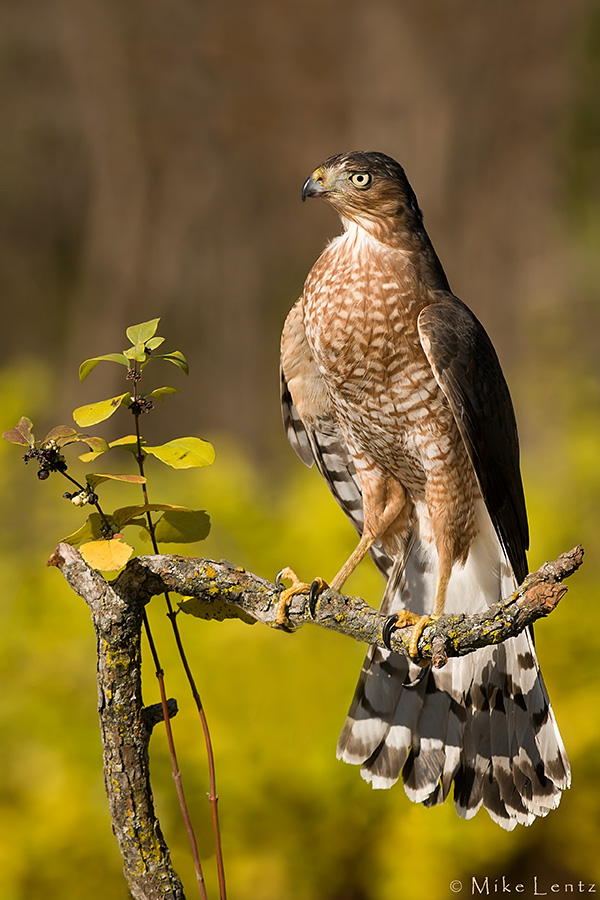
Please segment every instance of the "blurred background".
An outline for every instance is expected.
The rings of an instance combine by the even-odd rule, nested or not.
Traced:
[[[573,786],[551,816],[507,835],[482,812],[468,823],[458,819],[451,804],[428,811],[409,803],[401,787],[374,793],[352,768],[335,761],[335,744],[359,673],[363,648],[315,628],[290,636],[235,622],[207,623],[182,617],[181,625],[213,731],[227,873],[231,898],[248,900],[386,900],[425,889],[434,900],[450,896],[450,882],[459,880],[470,895],[472,878],[502,879],[549,891],[552,884],[600,882],[600,718],[598,714],[600,465],[599,457],[600,191],[600,2],[548,0],[542,5],[514,0],[387,0],[318,2],[174,0],[3,0],[0,34],[0,184],[2,332],[0,336],[0,430],[29,415],[40,438],[76,406],[125,391],[120,366],[103,365],[81,386],[76,373],[82,359],[123,349],[126,326],[158,316],[167,347],[185,352],[192,374],[156,364],[148,376],[183,390],[143,422],[150,443],[192,433],[214,442],[215,466],[178,475],[149,464],[151,499],[206,508],[213,528],[206,543],[174,549],[231,560],[271,579],[287,563],[305,576],[334,574],[355,538],[315,472],[305,470],[286,443],[278,409],[278,343],[283,321],[324,242],[340,230],[334,214],[320,204],[300,204],[302,181],[325,157],[349,149],[380,149],[402,162],[424,209],[427,226],[454,290],[481,318],[498,349],[516,404],[532,536],[531,568],[582,542],[587,559],[558,610],[537,628],[538,653],[573,768]],[[128,897],[104,796],[96,712],[94,638],[85,606],[44,563],[60,538],[79,527],[84,515],[63,500],[58,475],[41,484],[20,462],[18,449],[0,441],[1,553],[0,648],[0,896],[4,899]],[[204,747],[157,600],[151,611],[169,688],[183,709],[173,726],[211,894],[216,897]],[[162,734],[157,730],[151,745],[155,798],[174,861],[193,897],[193,876]],[[348,587],[378,605],[383,584],[366,561]],[[108,439],[132,430],[125,412],[96,430]],[[137,496],[106,492],[106,506],[137,502]],[[145,700],[158,697],[149,669]],[[87,471],[73,456],[73,475]]]

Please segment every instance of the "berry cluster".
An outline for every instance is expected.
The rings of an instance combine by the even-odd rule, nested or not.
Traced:
[[[27,463],[32,459],[36,459],[40,466],[37,475],[40,480],[46,480],[53,471],[64,473],[68,467],[65,459],[55,441],[51,440],[39,447],[31,447],[23,457],[24,462]]]

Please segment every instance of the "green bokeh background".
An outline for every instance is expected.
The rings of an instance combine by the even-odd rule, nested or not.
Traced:
[[[42,434],[76,406],[122,390],[119,367],[105,366],[80,387],[76,367],[86,357],[121,349],[126,325],[160,315],[167,348],[180,348],[193,364],[189,380],[169,365],[149,376],[183,389],[142,422],[152,442],[195,433],[216,445],[217,460],[211,468],[175,474],[149,459],[151,499],[209,510],[213,528],[205,544],[167,549],[232,561],[270,579],[286,563],[307,577],[334,573],[356,539],[315,471],[304,470],[284,441],[277,406],[277,342],[283,319],[323,241],[338,228],[321,207],[301,208],[297,195],[304,176],[328,154],[354,146],[374,146],[400,157],[417,189],[433,238],[456,290],[482,318],[500,352],[516,405],[532,537],[531,568],[581,542],[587,557],[560,606],[536,631],[539,657],[573,769],[573,786],[549,817],[507,835],[482,813],[465,823],[450,804],[430,811],[409,803],[401,787],[374,793],[355,769],[335,761],[335,746],[361,664],[364,648],[310,626],[292,636],[237,622],[209,623],[181,616],[180,623],[213,733],[228,884],[231,900],[384,900],[423,893],[444,900],[457,879],[471,896],[471,877],[525,884],[524,897],[556,885],[600,882],[600,771],[598,550],[600,526],[600,340],[600,7],[597,2],[529,4],[443,3],[303,4],[208,4],[110,3],[28,1],[8,10],[2,38],[6,135],[0,156],[5,241],[0,252],[4,327],[0,363],[0,426],[4,431],[28,414]],[[15,447],[0,441],[0,899],[128,897],[104,795],[96,711],[94,638],[86,608],[46,562],[58,540],[78,527],[83,515],[62,499],[58,475],[40,484]],[[159,599],[149,609],[171,695],[179,700],[175,738],[211,897],[217,896],[204,746]],[[176,867],[194,896],[194,877],[175,795],[163,732],[157,728],[150,746],[155,801]],[[377,605],[383,585],[370,562],[364,562],[347,587]],[[106,485],[106,506],[137,502],[134,489]],[[124,410],[102,432],[109,440],[132,429]],[[145,681],[145,702],[157,702],[151,667]]]

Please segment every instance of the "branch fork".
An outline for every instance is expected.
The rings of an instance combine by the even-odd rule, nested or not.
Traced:
[[[148,743],[152,727],[161,717],[162,711],[142,706],[140,636],[146,603],[153,597],[171,590],[183,597],[178,606],[182,611],[206,619],[238,618],[251,624],[256,622],[293,631],[308,622],[333,630],[362,642],[384,646],[382,631],[387,619],[359,598],[346,596],[328,588],[319,595],[313,619],[307,594],[292,597],[285,627],[276,622],[278,590],[274,584],[230,563],[166,555],[143,556],[132,560],[115,580],[108,583],[70,544],[60,543],[47,565],[58,567],[69,584],[87,602],[97,636],[99,707],[106,787],[114,829],[118,840],[131,893],[136,900],[184,900],[183,887],[174,869],[153,806],[148,764]],[[497,644],[513,636],[553,610],[567,590],[562,581],[578,569],[583,559],[583,548],[579,546],[537,569],[510,597],[476,615],[445,615],[425,627],[417,645],[420,657],[441,668],[450,657],[464,655],[484,646]],[[409,656],[412,627],[394,630],[390,644],[395,651]],[[177,712],[173,701],[167,702],[169,716]]]

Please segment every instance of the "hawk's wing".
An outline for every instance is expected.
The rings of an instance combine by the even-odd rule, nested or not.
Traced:
[[[362,496],[355,467],[341,430],[330,408],[326,389],[306,341],[301,306],[297,303],[288,315],[283,331],[281,346],[281,405],[284,425],[289,442],[301,460],[310,467],[314,461],[334,497],[358,533],[362,534],[364,522]],[[369,552],[380,571],[387,578],[390,573],[393,561],[376,543]]]
[[[510,394],[494,348],[484,328],[467,306],[450,293],[444,299],[423,309],[419,316],[418,325],[421,342],[436,379],[449,402],[476,473],[485,503],[497,533],[504,547],[519,583],[525,578],[528,570],[526,556],[529,541],[527,517],[519,464],[519,448],[516,422]]]
[[[341,431],[333,415],[320,417],[311,423],[302,420],[294,404],[282,368],[281,375],[281,405],[284,424],[289,442],[301,460],[309,467],[315,462],[335,499],[359,534],[362,534],[364,522],[362,496],[354,465]],[[379,544],[374,544],[369,551],[378,568],[387,580],[392,568],[392,560]]]

